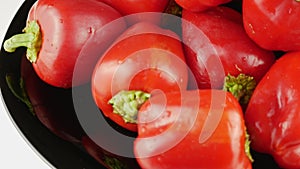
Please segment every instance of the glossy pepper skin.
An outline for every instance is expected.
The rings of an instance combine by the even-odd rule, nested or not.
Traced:
[[[23,46],[22,42],[26,40],[27,54],[27,58],[31,61],[35,71],[41,79],[47,83],[56,87],[68,88],[89,82],[95,63],[104,51],[110,44],[126,27],[126,22],[120,19],[116,26],[112,27],[104,27],[108,24],[115,20],[119,19],[122,15],[113,8],[103,3],[92,0],[38,0],[31,8],[28,15],[28,22],[25,33],[19,43],[15,44],[15,40],[9,41],[3,45],[7,51],[13,52],[16,46]],[[80,73],[73,77],[75,65]]]
[[[300,31],[299,33],[300,25],[299,19],[300,11],[300,4],[299,0],[271,0],[262,0],[258,1],[252,0],[243,0],[243,19],[245,30],[251,39],[263,48],[270,50],[293,51],[300,50]]]
[[[243,113],[239,104],[235,98],[230,93],[220,90],[195,90],[193,91],[175,92],[162,95],[156,95],[151,97],[141,108],[138,115],[138,136],[134,143],[134,153],[141,168],[154,168],[158,169],[177,168],[197,168],[206,169],[215,168],[230,169],[234,168],[243,169],[251,169],[252,167],[250,159],[246,152],[249,148],[246,136],[246,128],[244,122]]]
[[[225,4],[231,1],[232,0],[175,0],[181,7],[187,10],[194,12],[200,12],[208,9],[214,7],[224,4]]]
[[[253,78],[258,82],[274,62],[275,60],[274,54],[270,51],[264,50],[254,43],[247,35],[243,27],[242,19],[242,15],[236,11],[228,7],[218,6],[202,12],[195,13],[187,10],[183,10],[182,15],[182,35],[185,46],[185,54],[187,62],[197,81],[197,87],[201,89],[213,88],[218,89],[222,88],[225,76],[229,74],[233,76],[237,76],[242,73]]]
[[[111,6],[120,12],[123,16],[127,16],[126,19],[127,22],[132,25],[132,24],[143,21],[148,21],[154,23],[159,23],[160,17],[159,15],[151,14],[152,13],[163,13],[166,8],[170,0],[97,0],[105,3]]]
[[[121,107],[132,101],[125,101],[131,99],[135,102],[134,98],[137,96],[137,102],[147,99],[150,93],[158,90],[162,92],[185,90],[187,86],[188,75],[182,45],[177,34],[172,31],[162,28],[150,22],[139,22],[126,30],[103,55],[98,62],[95,67],[91,82],[93,98],[96,104],[102,111],[104,115],[108,117],[121,126],[132,131],[137,131],[136,116],[136,111],[131,114],[127,110],[123,112],[117,112],[118,110],[114,108],[114,105]],[[127,95],[125,99],[112,99],[115,100],[123,101],[126,104],[121,103],[113,103],[109,101],[121,91],[133,91],[131,97],[125,93]],[[129,110],[136,110],[137,110],[139,106],[136,107]],[[134,93],[136,90],[139,94]],[[138,96],[142,96],[141,100]],[[132,117],[125,118],[130,115]],[[142,94],[142,92],[146,93],[148,94]],[[132,107],[131,105],[126,107]]]
[[[300,131],[299,133],[300,126],[300,105],[299,101],[300,97],[300,83],[299,79],[300,69],[300,52],[295,52],[291,53],[288,53],[284,55],[275,63],[257,86],[249,102],[245,115],[245,119],[251,142],[251,147],[256,151],[264,153],[271,154],[280,167],[292,169],[300,168]]]

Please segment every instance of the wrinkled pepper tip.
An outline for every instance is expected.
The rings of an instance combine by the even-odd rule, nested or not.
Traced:
[[[246,105],[249,101],[256,86],[256,82],[254,78],[251,76],[246,75],[241,73],[236,77],[229,75],[228,74],[225,78],[223,89],[223,90],[227,91],[233,94],[233,95],[241,104]]]
[[[150,94],[142,91],[133,90],[129,91],[122,90],[111,98],[108,103],[112,105],[113,109],[113,113],[115,113],[121,116],[123,116],[122,117],[126,123],[137,123],[137,114],[139,109],[143,104],[145,102],[150,98]]]
[[[27,26],[23,29],[23,33],[15,35],[5,41],[3,46],[5,51],[10,52],[15,52],[16,49],[20,47],[25,47],[27,48],[26,55],[27,59],[32,63],[36,62],[38,54],[41,48],[42,41],[42,37],[40,27],[37,21],[33,20],[34,21],[28,21]]]
[[[179,5],[174,1],[169,1],[169,3],[166,8],[164,12],[168,14],[169,14],[181,17],[182,15],[182,7]]]
[[[246,130],[245,134],[246,132],[245,137],[246,135],[245,146],[245,152],[247,156],[250,161],[250,162],[254,162],[254,160],[251,154],[250,149],[250,143],[251,143],[249,134],[248,134]]]

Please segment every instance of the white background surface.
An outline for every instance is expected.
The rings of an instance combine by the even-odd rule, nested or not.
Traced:
[[[12,122],[8,113],[5,107],[1,97],[0,102],[0,132],[1,136],[0,141],[0,168],[7,169],[50,169],[50,167],[47,163],[31,146],[24,138],[15,127],[14,123]],[[1,10],[0,18],[0,39],[2,44],[4,37],[9,25],[17,11],[25,0],[1,0],[0,5],[0,12]]]

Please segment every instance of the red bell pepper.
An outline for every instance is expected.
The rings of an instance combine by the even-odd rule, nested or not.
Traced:
[[[97,0],[103,2],[104,2],[119,11],[125,18],[129,24],[133,24],[142,21],[149,21],[153,23],[160,23],[160,20],[161,16],[153,13],[163,13],[167,6],[168,6],[169,0]]]
[[[263,48],[270,50],[283,51],[293,51],[300,50],[300,24],[299,20],[300,10],[300,4],[299,0],[289,0],[285,1],[281,0],[271,0],[273,1],[265,0],[256,1],[254,0],[243,0],[243,16],[244,26],[245,30],[250,38],[259,45]]]
[[[16,35],[6,41],[4,45],[5,50],[9,52],[14,52],[16,48],[24,46],[27,47],[27,58],[31,61],[34,68],[39,77],[47,83],[57,87],[67,88],[89,82],[95,63],[109,44],[125,29],[126,25],[124,20],[120,19],[121,15],[119,12],[104,3],[93,0],[39,0],[31,8],[28,15],[28,23],[23,34]],[[80,74],[73,78],[73,73],[76,65],[80,70]],[[118,18],[117,26],[105,26]],[[93,41],[93,43],[88,43],[89,41]],[[84,49],[84,53],[80,52]]]
[[[274,62],[275,60],[274,54],[270,51],[264,50],[254,43],[247,35],[243,27],[242,15],[229,7],[220,6],[201,12],[195,13],[187,10],[183,10],[182,15],[182,36],[185,46],[186,60],[197,81],[198,86],[196,87],[203,89],[211,88],[218,89],[222,88],[224,82],[224,78],[228,75],[236,77],[241,74],[251,77],[257,82],[260,80]]]
[[[235,168],[244,169],[252,169],[251,158],[249,151],[249,143],[247,139],[246,129],[242,110],[239,104],[231,93],[220,90],[197,90],[193,91],[174,92],[163,95],[153,95],[140,109],[138,116],[138,136],[134,143],[134,152],[139,164],[143,168],[153,168],[157,169],[164,168],[214,168],[231,169]]]
[[[214,7],[224,4],[225,4],[233,0],[175,0],[181,7],[187,10],[194,12],[200,12],[208,9]]]
[[[102,111],[104,115],[108,117],[121,126],[132,131],[137,131],[136,117],[138,109],[142,103],[148,99],[151,92],[158,91],[165,92],[185,90],[187,86],[187,68],[181,43],[178,36],[173,32],[169,30],[163,29],[153,23],[141,22],[134,25],[124,32],[100,59],[95,68],[92,78],[92,91],[95,102]]]
[[[300,131],[299,133],[300,125],[300,105],[299,101],[300,97],[300,83],[299,79],[300,69],[300,52],[295,52],[291,53],[288,53],[282,56],[272,67],[256,87],[248,105],[245,115],[245,119],[251,142],[251,147],[255,150],[259,152],[271,154],[280,167],[292,169],[300,168]]]

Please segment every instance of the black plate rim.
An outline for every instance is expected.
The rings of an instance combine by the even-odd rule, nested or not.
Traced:
[[[2,44],[1,42],[0,61],[0,87],[1,101],[6,112],[17,131],[35,153],[51,168],[64,168],[81,169],[104,168],[94,159],[79,145],[63,140],[51,132],[38,120],[31,113],[26,105],[13,95],[8,86],[5,79],[5,76],[12,73],[16,76],[20,77],[20,69],[21,57],[23,57],[26,52],[24,48],[19,48],[13,53],[8,53],[4,51],[3,46],[4,41],[13,35],[21,32],[26,25],[27,16],[30,9],[37,0],[25,0],[16,13],[11,22],[4,37]]]

